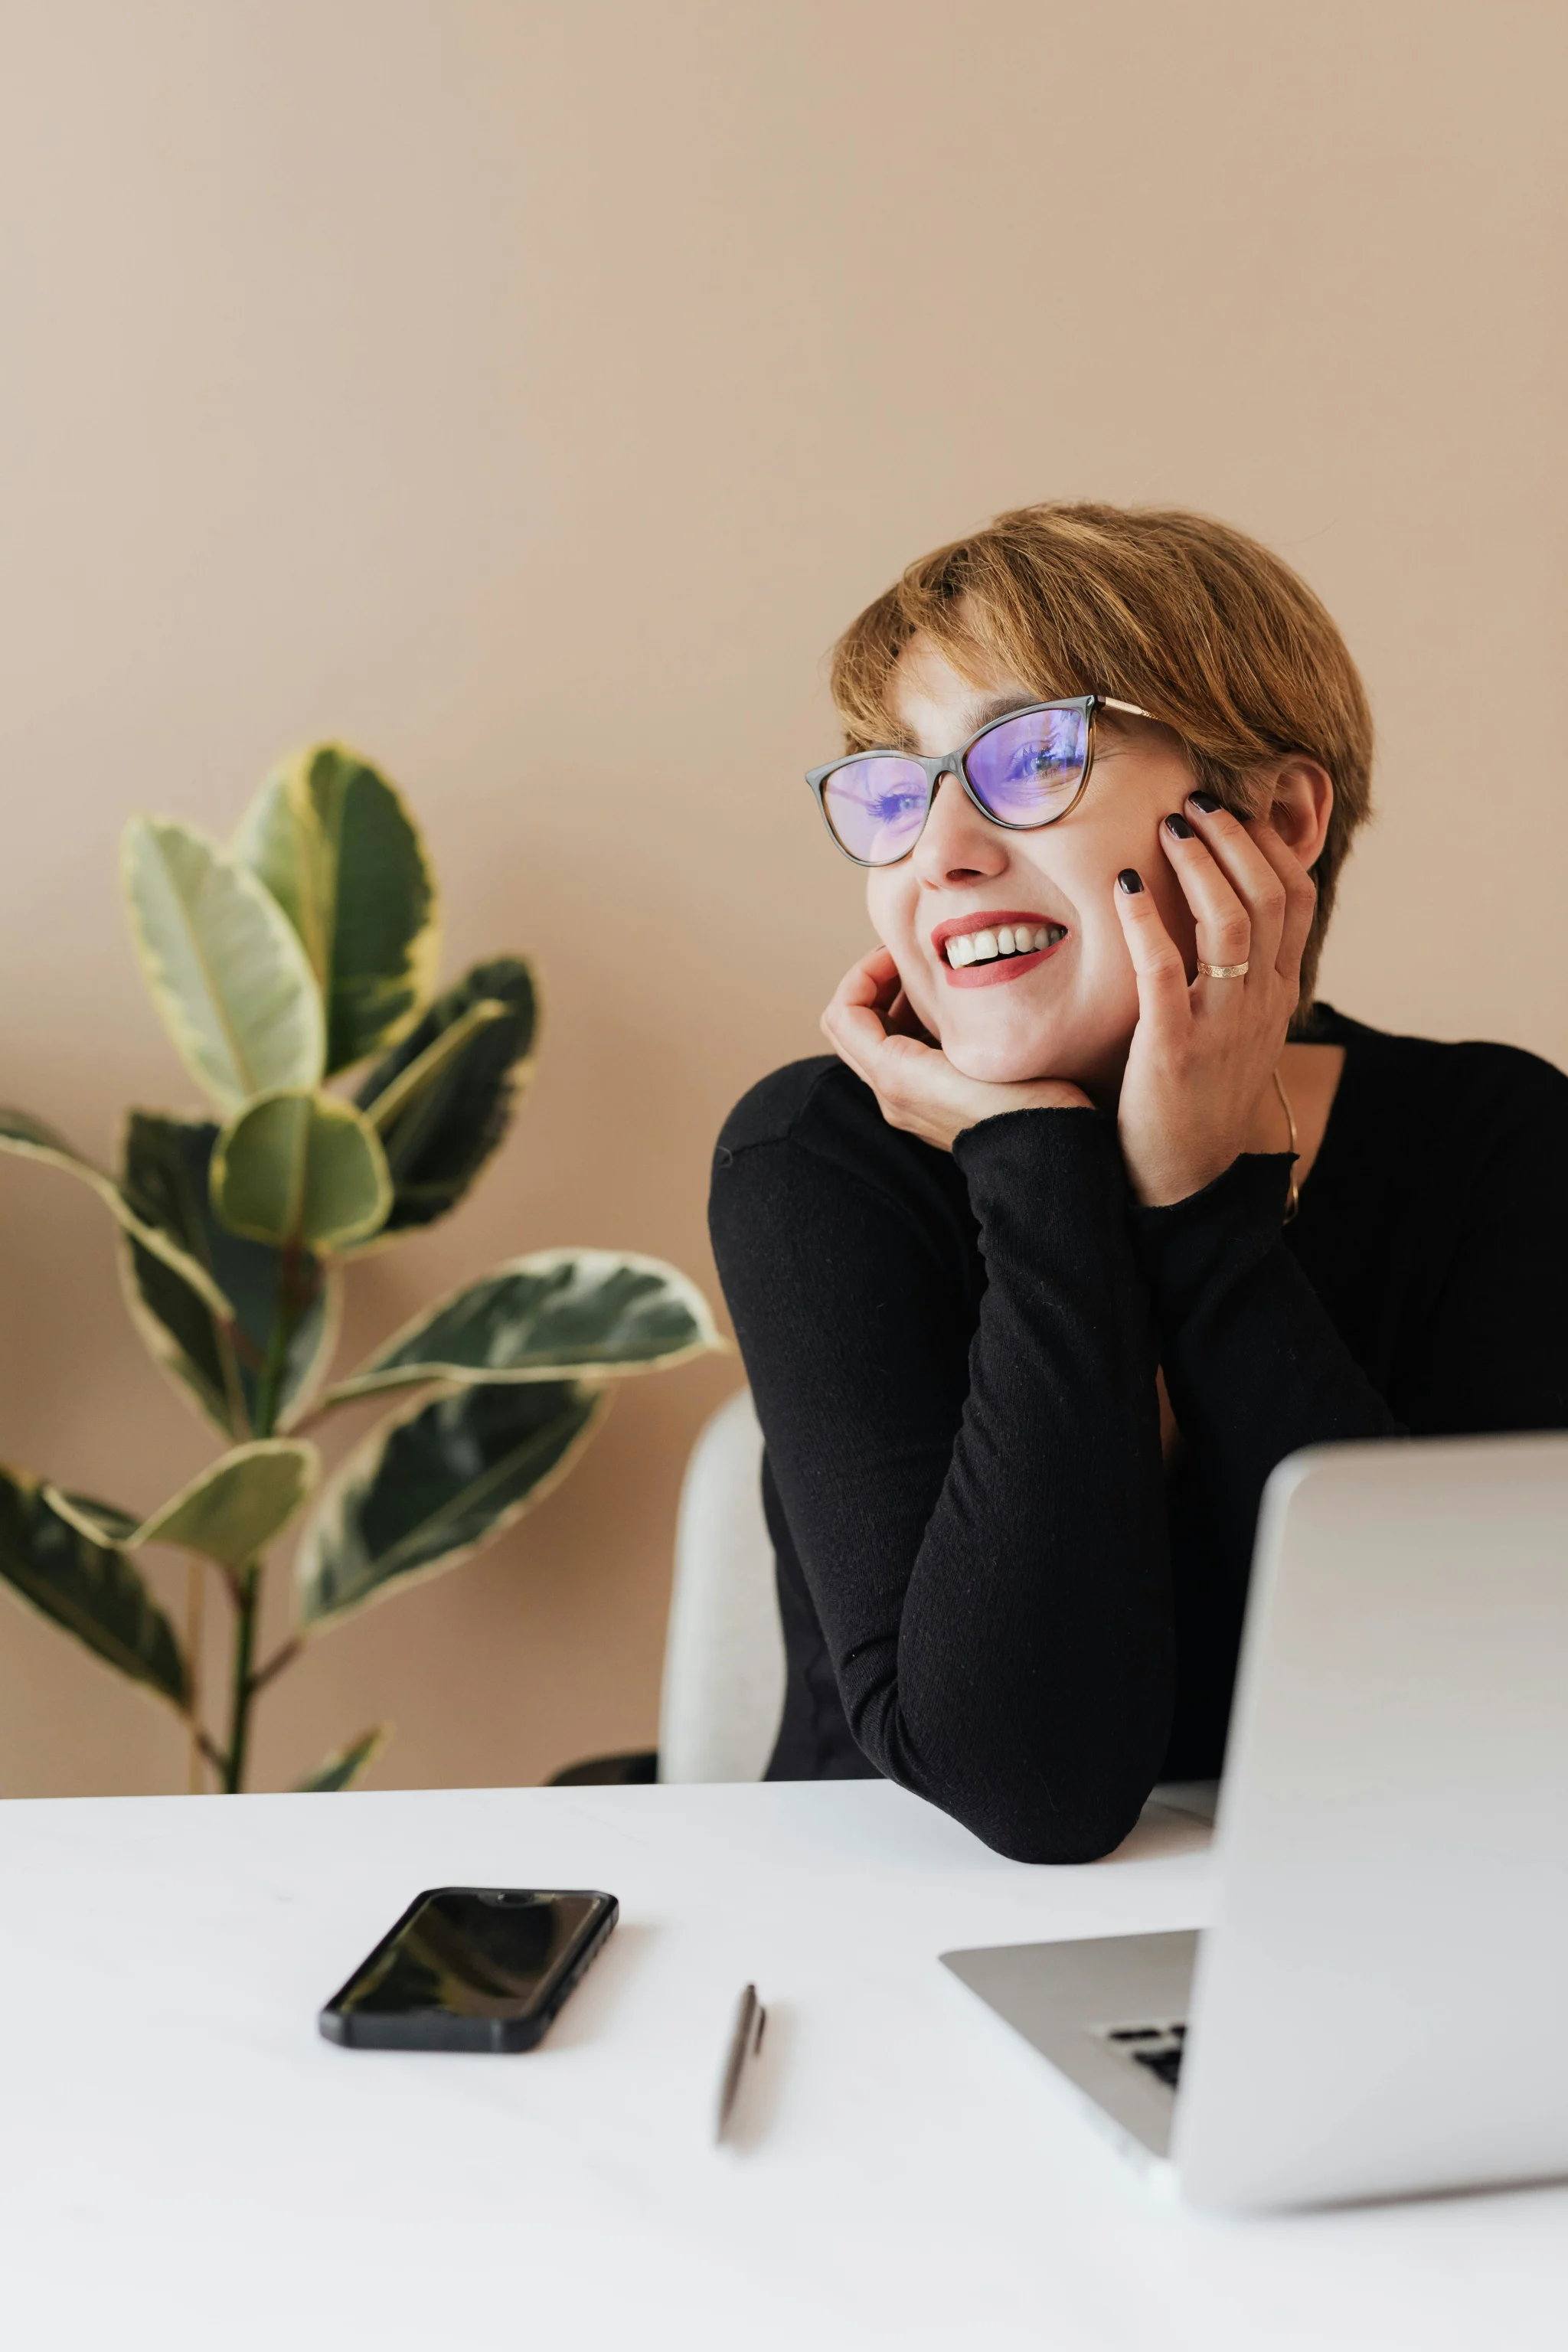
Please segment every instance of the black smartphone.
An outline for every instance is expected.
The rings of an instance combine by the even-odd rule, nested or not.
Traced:
[[[319,2015],[319,2030],[328,2039],[349,2047],[404,2050],[519,2052],[535,2047],[614,1927],[619,1912],[616,1898],[602,1892],[447,1887],[422,1892]]]

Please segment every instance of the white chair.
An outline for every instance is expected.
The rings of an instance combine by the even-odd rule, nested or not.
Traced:
[[[776,1596],[774,1558],[760,1497],[763,1439],[748,1390],[741,1389],[718,1409],[700,1432],[688,1463],[678,1515],[674,1578],[666,1641],[658,1752],[595,1759],[555,1776],[558,1784],[658,1780],[662,1782],[758,1781],[774,1746],[784,1702],[786,1662]],[[1217,1782],[1162,1783],[1152,1795],[1173,1811],[1214,1821]]]
[[[763,1438],[747,1390],[741,1390],[718,1409],[700,1432],[687,1465],[677,1524],[674,1576],[666,1643],[658,1749],[586,1759],[554,1774],[551,1786],[638,1782],[756,1781],[763,1777],[775,1741],[784,1702],[786,1663],[774,1581],[774,1559],[760,1496]]]
[[[784,1704],[785,1664],[775,1585],[773,1551],[763,1517],[760,1486],[763,1440],[748,1390],[731,1397],[706,1423],[691,1452],[682,1489],[675,1544],[675,1571],[667,1635],[659,1726],[658,1779],[665,1782],[754,1781],[762,1778],[775,1740]]]

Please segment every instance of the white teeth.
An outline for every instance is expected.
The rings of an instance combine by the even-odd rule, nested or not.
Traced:
[[[1020,924],[950,936],[944,946],[945,959],[952,967],[959,969],[1000,957],[1041,952],[1066,937],[1066,927],[1049,922],[1040,927]]]

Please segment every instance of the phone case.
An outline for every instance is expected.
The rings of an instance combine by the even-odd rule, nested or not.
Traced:
[[[619,1919],[617,1898],[597,1890],[551,1890],[591,1895],[599,1908],[585,1920],[544,1984],[532,2008],[513,2018],[465,2017],[435,2010],[384,2012],[344,2011],[339,2006],[360,1979],[400,1933],[409,1919],[433,1895],[479,1892],[471,1888],[425,1889],[413,1901],[319,2014],[318,2028],[324,2038],[347,2048],[410,2051],[521,2053],[537,2047]]]

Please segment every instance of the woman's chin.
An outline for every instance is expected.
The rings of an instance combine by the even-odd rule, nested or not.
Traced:
[[[1002,1019],[984,1000],[1014,992],[1005,990],[978,992],[957,1006],[943,1005],[940,1044],[953,1069],[973,1079],[999,1086],[1058,1079],[1093,1090],[1108,1072],[1120,1073],[1136,1019],[1135,1003],[1123,1030],[1107,1017],[1088,1022],[1069,1009],[1045,1019]]]
[[[1048,1066],[1048,1059],[1037,1045],[1032,1049],[1015,1044],[953,1038],[945,1034],[941,1042],[946,1059],[963,1076],[979,1081],[999,1085],[1026,1082],[1059,1075]]]

